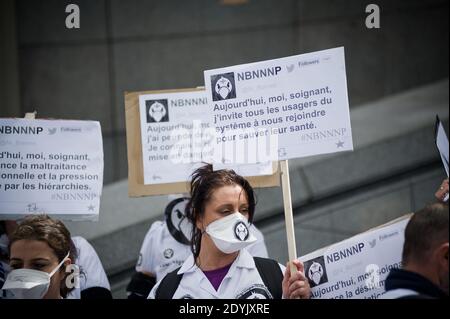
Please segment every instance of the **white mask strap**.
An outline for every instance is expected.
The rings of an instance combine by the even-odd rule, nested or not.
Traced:
[[[70,254],[70,250],[67,254],[58,265],[49,275],[51,277],[58,271],[61,266],[69,256]]]

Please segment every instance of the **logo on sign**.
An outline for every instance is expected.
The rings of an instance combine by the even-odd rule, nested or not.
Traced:
[[[217,101],[231,99],[236,98],[235,81],[234,72],[228,72],[230,73],[225,73],[211,76],[212,96],[213,101]]]
[[[324,257],[322,256],[321,256],[308,261],[304,262],[305,268],[305,273],[307,276],[309,280],[310,286],[311,288],[322,284],[328,282],[328,278],[325,265]]]
[[[147,100],[146,103],[146,113],[147,123],[151,123],[168,122],[169,120],[168,103],[167,99],[162,99],[158,100]]]

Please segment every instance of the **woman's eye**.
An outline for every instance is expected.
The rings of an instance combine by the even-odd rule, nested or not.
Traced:
[[[33,269],[41,269],[47,266],[44,264],[34,264],[33,267]]]
[[[22,268],[22,265],[18,264],[10,264],[10,267],[13,269],[18,269]]]

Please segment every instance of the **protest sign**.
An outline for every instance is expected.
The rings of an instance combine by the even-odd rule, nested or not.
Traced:
[[[101,130],[99,122],[91,121],[25,119],[0,119],[0,214],[2,219],[17,219],[29,214],[44,213],[60,219],[71,220],[98,220],[100,200],[103,181],[103,150]]]
[[[256,161],[262,161],[268,158],[283,160],[334,152],[352,150],[353,146],[350,122],[344,54],[343,47],[271,60],[204,71],[205,86],[210,105],[208,109],[210,120],[214,124],[219,135],[215,141],[218,146],[229,149],[243,141],[259,145],[261,139],[273,139],[270,143],[277,142],[276,146],[271,145],[269,154],[260,154],[263,158],[252,158]],[[224,155],[230,159],[229,151]]]
[[[445,170],[448,178],[449,175],[449,142],[443,125],[438,116],[436,116],[435,133],[435,141]]]
[[[384,292],[385,280],[391,268],[401,268],[401,262],[404,239],[404,231],[412,214],[409,214],[346,240],[318,250],[299,258],[304,263],[305,275],[310,282],[312,298],[323,299],[379,299]]]
[[[206,112],[208,107],[204,89],[193,89],[133,92],[125,94],[126,121],[129,176],[129,196],[136,196],[157,195],[179,193],[188,192],[188,182],[193,171],[204,162],[212,163],[214,148],[211,143],[215,134]],[[267,187],[279,185],[279,175],[276,171],[277,167],[275,163],[268,162],[249,166],[243,165],[236,167],[242,175],[247,176],[253,187]],[[225,163],[223,168],[236,168]]]
[[[289,179],[288,159],[342,151],[353,150],[347,90],[344,51],[341,47],[306,54],[204,71],[205,86],[209,103],[208,113],[218,135],[215,139],[216,153],[219,149],[224,162],[242,163],[263,162],[269,160],[280,160],[283,196],[289,256],[290,260],[297,259]],[[291,271],[296,272],[295,266],[291,264]]]

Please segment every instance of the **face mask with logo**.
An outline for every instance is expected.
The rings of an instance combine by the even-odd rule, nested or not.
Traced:
[[[218,249],[227,254],[233,253],[242,249],[253,243],[258,239],[249,231],[249,224],[246,218],[241,213],[237,212],[219,219],[211,223],[206,227],[205,231],[211,238]]]
[[[61,266],[68,257],[69,253],[66,256],[51,273],[32,269],[17,269],[10,272],[1,290],[7,290],[13,294],[13,299],[42,299],[49,289],[51,277],[59,270]]]

